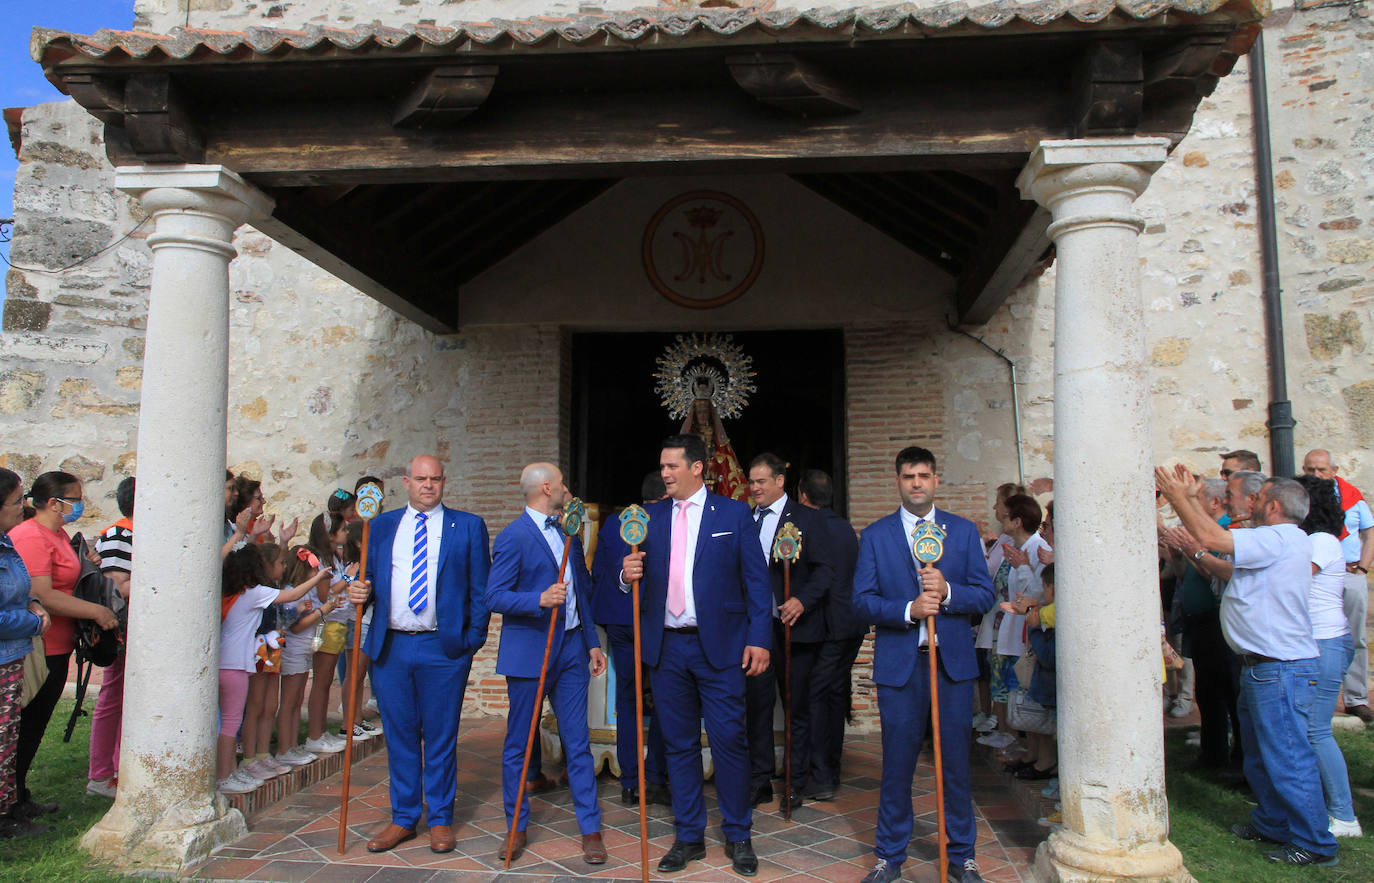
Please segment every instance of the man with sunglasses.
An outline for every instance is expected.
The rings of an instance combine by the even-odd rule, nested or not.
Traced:
[[[1255,452],[1243,449],[1240,449],[1220,455],[1222,461],[1219,475],[1222,479],[1229,480],[1232,475],[1238,472],[1245,471],[1258,473],[1262,472],[1261,461]]]

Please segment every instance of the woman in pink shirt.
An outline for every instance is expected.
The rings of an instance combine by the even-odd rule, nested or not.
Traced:
[[[106,629],[118,627],[118,620],[110,608],[73,598],[73,590],[82,568],[63,525],[76,521],[83,514],[82,483],[72,474],[54,471],[41,474],[34,482],[28,496],[35,515],[11,529],[8,535],[29,573],[32,595],[51,616],[52,623],[43,636],[49,675],[21,714],[16,769],[16,782],[19,800],[13,811],[17,817],[31,819],[57,810],[57,804],[33,802],[25,779],[65,683],[74,642],[76,619],[89,619]]]

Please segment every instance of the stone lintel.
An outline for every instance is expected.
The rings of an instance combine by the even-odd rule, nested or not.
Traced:
[[[1093,138],[1042,141],[1037,145],[1025,167],[1017,178],[1016,185],[1025,199],[1035,199],[1031,187],[1044,172],[1059,170],[1069,167],[1099,164],[1121,164],[1141,167],[1151,174],[1166,162],[1169,142],[1166,138],[1132,137],[1097,137]]]

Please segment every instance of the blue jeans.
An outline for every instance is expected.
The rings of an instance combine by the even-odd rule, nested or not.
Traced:
[[[1340,748],[1332,736],[1331,722],[1337,700],[1342,688],[1344,675],[1350,665],[1354,653],[1352,635],[1348,633],[1338,637],[1317,640],[1319,669],[1318,681],[1306,737],[1316,752],[1328,815],[1342,821],[1355,820],[1346,763]]]
[[[1283,843],[1291,843],[1326,857],[1337,853],[1337,844],[1329,830],[1316,753],[1307,738],[1308,723],[1315,701],[1319,669],[1318,658],[1258,664],[1241,669],[1238,713],[1244,750],[1244,772],[1259,805],[1251,813],[1251,823],[1262,836]]]

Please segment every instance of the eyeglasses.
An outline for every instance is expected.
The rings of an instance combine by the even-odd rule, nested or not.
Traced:
[[[1220,476],[1225,479],[1230,477],[1236,470],[1226,469],[1224,468],[1219,471]]]
[[[50,499],[55,499],[63,501],[70,503],[74,503],[81,502],[82,498],[81,496],[75,497],[55,496]]]

